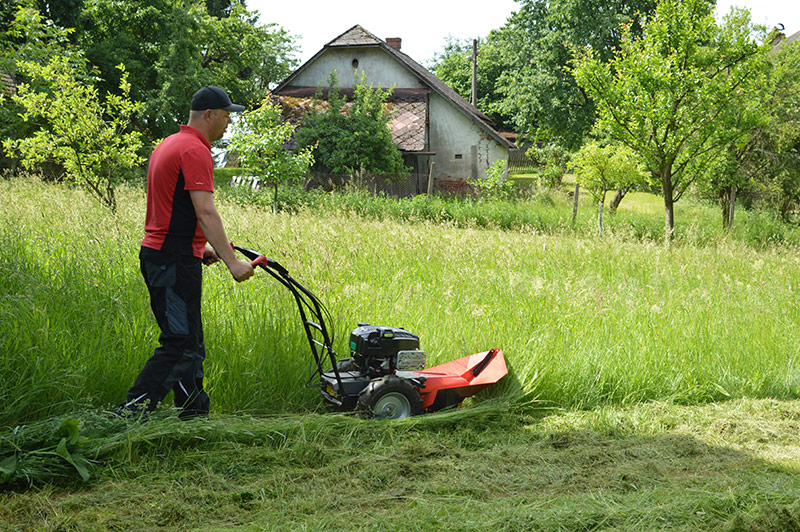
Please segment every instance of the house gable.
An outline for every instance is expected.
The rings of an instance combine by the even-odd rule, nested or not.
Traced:
[[[381,70],[370,69],[370,82],[385,88],[423,88],[437,93],[446,101],[482,129],[485,134],[507,150],[515,146],[492,128],[490,119],[426,69],[404,53],[369,32],[358,24],[351,28],[331,41],[276,88],[274,93],[280,95],[290,86],[315,86],[321,80],[327,80],[332,66],[342,65],[343,71],[337,70],[340,87],[352,87],[353,80],[343,73],[363,70],[374,61],[379,61],[386,74],[374,75]],[[397,63],[387,68],[385,58],[386,53]],[[358,65],[354,64],[354,59],[358,60]]]
[[[468,180],[485,178],[488,169],[496,160],[508,160],[508,153],[515,145],[493,129],[491,120],[426,69],[398,49],[401,39],[391,39],[391,45],[356,25],[331,41],[276,88],[273,93],[284,107],[284,117],[303,115],[295,109],[286,109],[287,104],[308,110],[316,104],[311,100],[321,85],[324,99],[331,70],[336,70],[340,94],[351,99],[357,82],[354,75],[363,73],[373,87],[393,90],[387,102],[392,115],[391,126],[394,145],[403,152],[405,164],[412,168],[412,173],[434,179],[436,189],[462,192],[470,190]]]

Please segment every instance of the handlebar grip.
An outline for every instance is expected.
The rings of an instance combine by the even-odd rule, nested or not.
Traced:
[[[267,257],[265,255],[261,255],[250,263],[251,267],[255,268],[256,266],[261,265],[266,265],[268,261]]]

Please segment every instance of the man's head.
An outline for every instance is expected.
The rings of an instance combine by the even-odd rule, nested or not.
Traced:
[[[192,98],[189,125],[199,130],[211,143],[223,137],[227,125],[231,123],[230,112],[240,112],[244,110],[244,106],[233,104],[225,91],[217,86],[206,86],[197,91]]]

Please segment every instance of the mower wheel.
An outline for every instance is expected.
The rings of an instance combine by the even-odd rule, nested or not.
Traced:
[[[401,419],[420,414],[422,410],[422,402],[418,388],[408,380],[393,375],[389,375],[370,382],[366,388],[359,395],[357,405],[358,410],[367,416],[377,419]]]

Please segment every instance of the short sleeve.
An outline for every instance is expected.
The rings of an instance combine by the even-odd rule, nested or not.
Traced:
[[[201,190],[214,191],[213,167],[213,161],[210,151],[204,147],[192,148],[184,152],[181,159],[181,169],[184,176],[185,186],[185,190]]]

